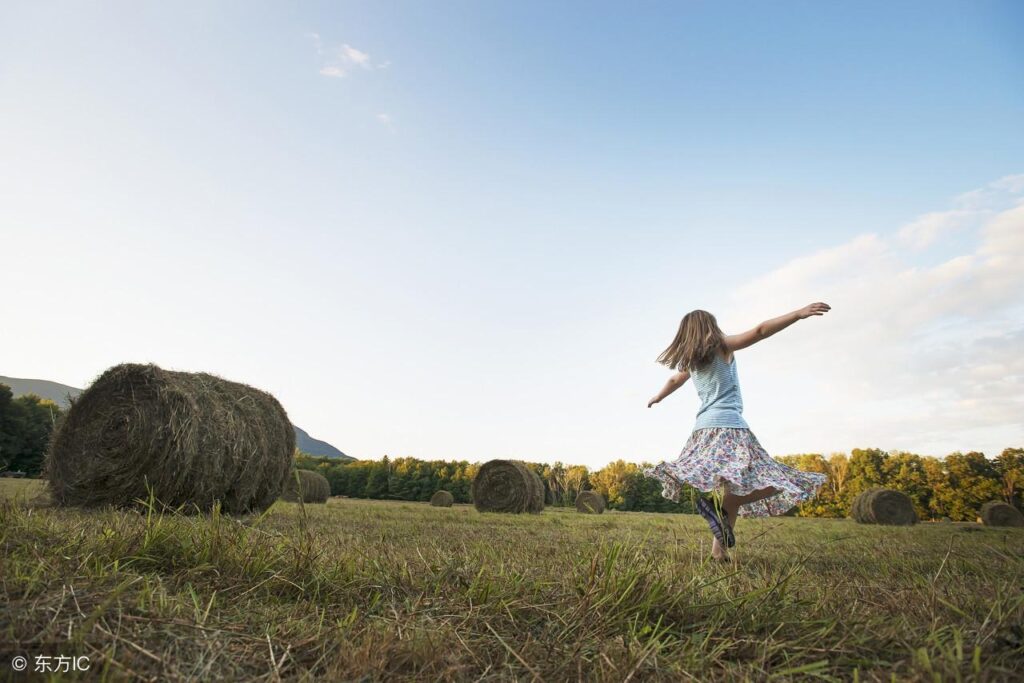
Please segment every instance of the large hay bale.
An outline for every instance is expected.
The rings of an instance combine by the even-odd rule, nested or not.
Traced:
[[[449,492],[445,490],[439,490],[430,498],[430,505],[437,507],[451,507],[454,502],[454,496]]]
[[[853,518],[859,523],[893,525],[911,525],[917,522],[917,515],[910,498],[901,492],[889,489],[880,488],[863,492],[855,499],[852,511]]]
[[[1002,501],[991,501],[983,505],[980,511],[980,516],[983,524],[987,526],[1010,527],[1024,527],[1024,516],[1021,512],[1011,505]]]
[[[188,511],[209,510],[218,502],[227,513],[245,513],[264,510],[278,498],[291,467],[295,446],[295,433],[283,408],[273,396],[255,388],[203,373],[170,372],[153,365],[124,364],[108,369],[73,403],[53,437],[45,466],[56,504],[80,506],[132,506],[152,494],[161,505]]]
[[[297,469],[289,475],[281,494],[281,499],[291,502],[314,503],[326,503],[330,495],[330,484],[324,476],[314,471],[303,469]]]
[[[475,508],[481,512],[538,513],[544,509],[544,488],[539,476],[526,465],[517,461],[493,460],[482,465],[472,483],[471,492]]]
[[[589,490],[579,492],[575,502],[575,507],[578,512],[589,514],[602,514],[606,506],[604,497],[595,491]]]

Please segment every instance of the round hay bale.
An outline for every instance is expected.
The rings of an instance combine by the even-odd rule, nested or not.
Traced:
[[[859,502],[855,500],[854,507],[855,521],[862,523],[890,525],[911,525],[917,523],[917,515],[910,498],[901,492],[883,488],[865,492],[858,496]]]
[[[983,505],[980,511],[982,523],[987,526],[1008,527],[1024,527],[1024,516],[1021,512],[1011,505],[1002,501],[991,501]]]
[[[589,490],[579,492],[575,502],[575,507],[578,512],[589,514],[601,514],[605,510],[606,504],[603,496],[595,491]]]
[[[471,485],[471,490],[474,506],[479,512],[538,513],[544,508],[544,496],[543,485],[538,475],[523,463],[517,461],[501,460],[493,460],[482,465]]]
[[[866,515],[865,504],[869,497],[881,489],[877,488],[871,488],[862,492],[856,496],[851,506],[850,517],[859,523],[872,523],[872,520],[868,519]]]
[[[850,518],[859,523],[861,522],[860,511],[864,491],[856,496],[851,504],[849,515]]]
[[[211,510],[218,501],[225,513],[246,513],[264,510],[278,498],[292,465],[296,436],[284,409],[271,394],[205,373],[168,372],[154,365],[123,364],[106,370],[72,405],[52,439],[45,468],[56,504],[89,507],[110,505],[128,508],[148,499],[149,491],[161,505],[190,512]]]
[[[454,502],[454,496],[449,492],[445,490],[439,490],[430,498],[430,505],[436,507],[451,507]]]
[[[328,480],[322,475],[314,471],[303,469],[297,469],[288,476],[280,497],[285,501],[320,504],[326,503],[330,495],[330,486]]]
[[[892,525],[912,525],[917,523],[918,517],[911,500],[905,493],[888,489],[881,489],[867,500],[871,516],[877,524]]]

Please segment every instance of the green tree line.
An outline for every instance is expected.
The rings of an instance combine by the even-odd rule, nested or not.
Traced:
[[[982,504],[991,500],[1003,500],[1021,509],[1024,505],[1024,448],[1008,448],[992,460],[978,452],[954,453],[940,459],[900,451],[886,452],[874,447],[829,455],[807,454],[778,457],[779,461],[802,470],[824,473],[828,477],[818,496],[794,509],[791,514],[812,517],[847,517],[853,500],[861,491],[879,486],[903,491],[910,497],[922,519],[974,520]],[[427,501],[439,488],[450,491],[458,503],[471,503],[470,486],[480,464],[463,461],[423,461],[412,457],[344,462],[298,454],[297,466],[321,472],[329,481],[333,495],[365,498]],[[624,511],[693,512],[696,492],[686,487],[677,504],[661,497],[661,483],[642,474],[649,465],[617,460],[596,471],[580,465],[527,463],[544,481],[548,506],[572,506],[580,490],[592,489],[604,495],[610,508]]]
[[[11,388],[0,383],[0,472],[8,471],[22,472],[29,476],[38,476],[41,472],[45,454],[53,427],[61,415],[61,409],[53,402],[34,395],[26,395],[14,398]]]
[[[471,503],[470,486],[481,464],[464,461],[425,461],[410,457],[344,462],[299,453],[297,457],[297,466],[319,472],[329,480],[332,494],[361,498],[427,501],[438,490],[448,490],[458,503]],[[642,510],[664,512],[693,512],[694,496],[683,495],[678,504],[662,498],[660,483],[641,474],[641,465],[619,460],[597,471],[578,465],[526,463],[539,475],[544,484],[547,505],[572,506],[578,493],[591,488],[602,493],[613,508],[621,510]]]
[[[847,517],[854,498],[865,489],[880,486],[903,491],[912,499],[921,519],[974,520],[982,504],[998,498],[1024,510],[1024,448],[1008,448],[991,460],[979,452],[957,452],[940,459],[901,451],[886,452],[874,447],[846,453],[785,455],[777,459],[799,469],[827,474],[827,481],[817,497],[799,506],[792,514],[813,517]],[[321,472],[330,482],[332,495],[366,498],[426,501],[439,489],[451,491],[457,503],[471,503],[470,485],[480,465],[466,461],[425,461],[409,457],[371,461],[340,461],[298,454],[298,466]],[[527,463],[543,480],[548,506],[572,506],[579,491],[592,489],[604,495],[611,509],[627,511],[693,512],[697,492],[685,488],[678,504],[661,497],[661,482],[644,476],[642,470],[650,465],[617,460],[595,471],[581,465]],[[51,432],[63,413],[54,402],[30,395],[14,398],[10,388],[0,383],[0,472],[13,471],[39,476]]]
[[[848,515],[853,499],[864,490],[874,487],[886,487],[904,492],[912,500],[920,518],[925,519],[949,518],[955,521],[973,521],[984,502],[1002,500],[1024,510],[1024,448],[1007,448],[991,460],[979,452],[953,453],[943,458],[928,457],[901,451],[885,452],[879,449],[853,449],[849,455],[838,453],[825,457],[820,454],[808,454],[779,457],[780,461],[802,470],[824,473],[829,478],[816,498],[798,507],[797,515],[817,517],[835,517]]]

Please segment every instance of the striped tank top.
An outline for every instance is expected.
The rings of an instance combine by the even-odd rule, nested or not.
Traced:
[[[730,363],[715,353],[714,359],[703,368],[690,371],[693,382],[702,403],[696,417],[695,430],[712,427],[750,428],[742,416],[743,407],[734,354]]]

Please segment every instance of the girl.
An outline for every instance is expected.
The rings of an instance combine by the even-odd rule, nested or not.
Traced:
[[[677,372],[648,404],[649,408],[664,399],[692,377],[701,403],[692,433],[678,458],[646,470],[645,474],[662,481],[664,497],[677,501],[683,483],[707,493],[722,486],[721,517],[715,506],[701,496],[697,503],[698,511],[708,523],[714,536],[712,555],[718,561],[728,561],[727,547],[735,546],[733,528],[738,514],[757,517],[782,514],[795,505],[813,497],[826,479],[825,475],[800,471],[777,462],[764,450],[742,417],[742,403],[734,353],[767,338],[800,320],[822,315],[831,309],[827,304],[819,302],[765,322],[744,333],[725,336],[710,313],[698,309],[685,315],[674,339],[656,360]]]

